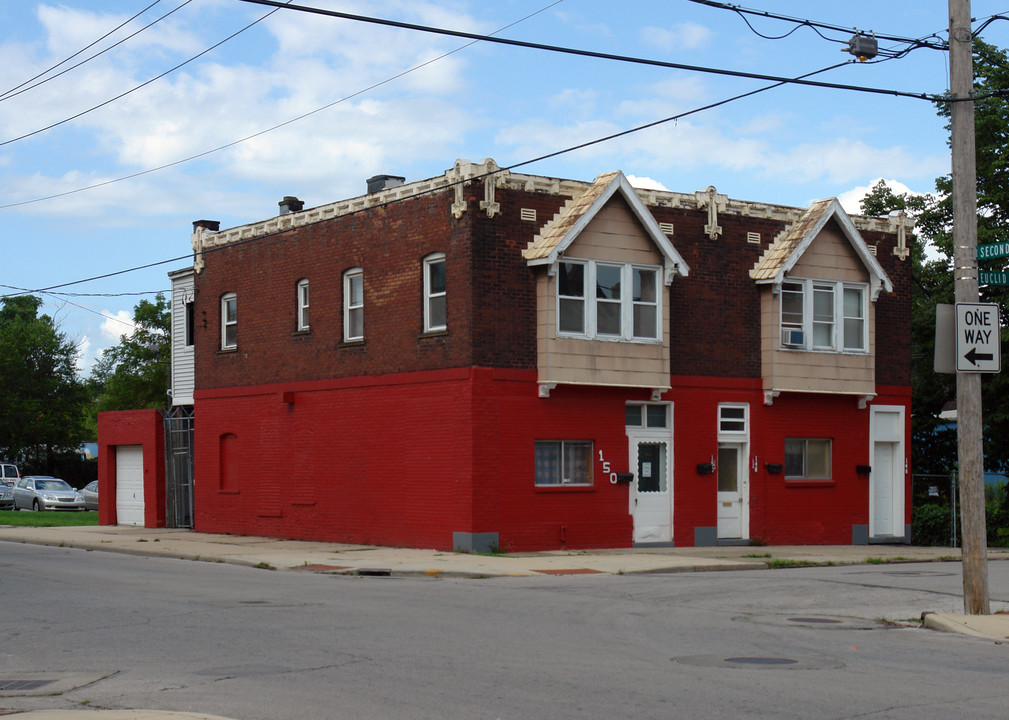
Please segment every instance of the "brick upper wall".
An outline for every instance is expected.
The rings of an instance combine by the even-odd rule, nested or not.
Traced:
[[[404,199],[391,205],[324,220],[248,241],[217,247],[205,253],[206,269],[196,275],[196,389],[227,387],[472,366],[536,369],[535,277],[520,253],[569,197],[504,187],[495,192],[501,210],[491,219],[478,207],[484,190],[479,180],[464,187],[468,209],[458,220],[452,215],[453,190]],[[691,268],[688,278],[676,277],[670,288],[671,375],[760,378],[759,290],[747,273],[786,224],[781,220],[718,213],[723,233],[712,241],[703,231],[708,212],[691,208],[651,206],[656,221],[673,224],[672,243]],[[910,384],[910,262],[893,256],[894,234],[862,231],[867,243],[877,246],[877,258],[894,284],[894,294],[881,294],[876,304],[876,383],[886,385]],[[425,336],[422,331],[422,260],[434,251],[447,254],[447,333]],[[364,343],[343,344],[343,271],[363,267],[365,295]],[[220,352],[220,296],[234,291],[238,298],[238,349],[233,352]],[[301,278],[310,279],[310,333],[296,333],[295,287]],[[520,219],[521,209],[536,210],[536,223]],[[749,243],[747,233],[760,233],[760,244]]]

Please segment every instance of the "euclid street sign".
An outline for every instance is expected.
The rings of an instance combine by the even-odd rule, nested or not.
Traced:
[[[978,281],[979,285],[989,285],[1004,286],[1009,285],[1009,272],[999,272],[979,271],[978,276]]]
[[[998,305],[991,303],[956,303],[956,371],[963,372],[1000,373],[1000,337]]]

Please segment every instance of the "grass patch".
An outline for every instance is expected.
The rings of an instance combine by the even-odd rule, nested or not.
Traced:
[[[770,558],[772,557],[771,553],[750,553],[742,555],[743,557],[750,558]]]
[[[82,526],[98,526],[98,513],[93,511],[76,512],[60,511],[45,511],[41,512],[23,511],[0,511],[0,525],[7,525],[23,527],[59,527]]]
[[[252,566],[257,569],[276,570],[276,567],[275,567],[269,563],[263,561]]]
[[[772,559],[767,562],[767,566],[771,569],[778,569],[802,567],[813,567],[822,565],[822,563],[812,561],[785,559]]]

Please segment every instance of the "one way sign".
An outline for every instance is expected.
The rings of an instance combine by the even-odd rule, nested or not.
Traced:
[[[956,329],[957,339],[956,348],[957,372],[967,372],[1000,373],[1000,334],[998,305],[985,303],[956,303]]]

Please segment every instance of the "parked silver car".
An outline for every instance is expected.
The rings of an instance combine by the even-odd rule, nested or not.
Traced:
[[[64,481],[50,476],[25,476],[20,479],[13,489],[14,499],[14,510],[32,510],[39,511],[51,509],[70,510],[83,510],[85,506],[83,497],[68,484]]]
[[[4,483],[0,483],[0,509],[13,509],[13,488]]]
[[[90,510],[98,510],[99,501],[98,492],[98,481],[96,480],[89,483],[78,491],[84,499],[85,505],[85,509]]]

